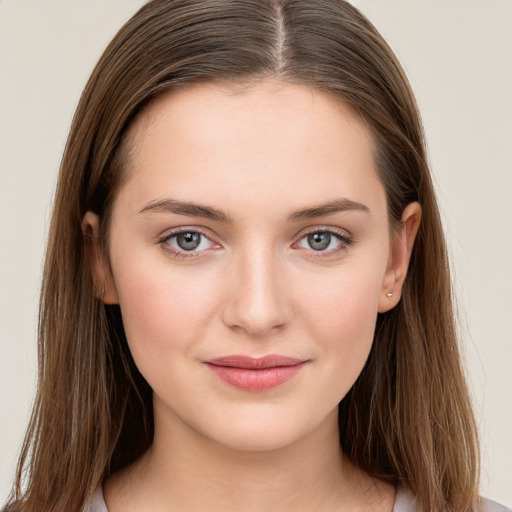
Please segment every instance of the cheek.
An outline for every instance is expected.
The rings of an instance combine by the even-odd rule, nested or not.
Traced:
[[[301,280],[298,275],[295,279],[295,283],[301,283],[297,288],[297,293],[300,297],[299,302],[303,305],[304,314],[310,318],[311,322],[320,329],[324,329],[332,334],[350,331],[359,332],[364,336],[368,333],[366,327],[374,325],[377,313],[384,271],[383,265],[371,265],[360,262],[359,264],[343,266],[336,270],[323,273],[316,273],[310,277],[303,275]]]
[[[174,355],[192,353],[198,341],[202,339],[209,323],[216,310],[215,290],[210,279],[205,279],[200,272],[174,272],[168,263],[145,265],[139,258],[136,265],[126,260],[115,271],[116,284],[126,335],[131,352],[141,372],[146,375],[148,368],[158,367],[164,360],[166,365],[179,364],[180,360]]]
[[[302,300],[303,308],[303,317],[307,322],[307,329],[319,348],[319,359],[325,367],[325,386],[331,385],[334,399],[339,401],[348,391],[359,375],[366,361],[372,346],[377,316],[378,305],[382,276],[377,265],[374,271],[368,273],[368,267],[358,269],[353,266],[349,272],[340,271],[337,275],[325,276],[325,281],[319,278],[314,285],[308,286],[307,299]]]
[[[352,288],[342,288],[320,296],[316,298],[312,297],[309,308],[309,315],[317,320],[313,322],[318,332],[318,340],[324,340],[330,351],[342,351],[347,355],[353,351],[358,351],[362,345],[367,345],[372,341],[377,314],[377,295],[375,287],[369,286],[365,287],[359,282],[357,287]]]

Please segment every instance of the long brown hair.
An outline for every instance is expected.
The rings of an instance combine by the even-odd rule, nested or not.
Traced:
[[[118,306],[104,305],[96,296],[86,260],[81,221],[87,209],[97,213],[106,227],[113,200],[123,180],[123,135],[142,108],[163,91],[200,82],[249,83],[263,77],[276,77],[310,86],[334,96],[353,108],[373,131],[377,169],[386,190],[391,227],[398,224],[405,206],[414,200],[422,203],[422,221],[400,303],[390,312],[379,315],[371,354],[358,380],[339,406],[340,441],[345,454],[367,473],[392,483],[410,485],[424,511],[466,511],[476,506],[478,484],[478,454],[475,425],[460,361],[452,305],[450,276],[443,233],[426,156],[422,126],[410,86],[396,57],[370,22],[345,0],[154,0],[148,3],[120,30],[99,61],[85,89],[76,112],[62,162],[50,230],[41,297],[39,333],[39,384],[33,412],[23,448],[10,504],[15,511],[78,511],[102,480],[139,457],[152,442],[152,391],[139,373],[128,350]]]

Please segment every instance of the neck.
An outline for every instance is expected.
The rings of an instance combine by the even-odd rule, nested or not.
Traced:
[[[105,487],[105,495],[110,512],[121,510],[161,510],[257,511],[278,510],[282,511],[311,510],[360,510],[361,501],[380,509],[376,504],[385,502],[384,510],[392,508],[394,493],[388,486],[373,480],[354,466],[340,451],[337,421],[337,411],[333,411],[325,421],[306,436],[288,445],[270,450],[240,450],[222,445],[191,430],[181,424],[155,413],[155,434],[153,444],[144,456],[133,465],[110,479]]]

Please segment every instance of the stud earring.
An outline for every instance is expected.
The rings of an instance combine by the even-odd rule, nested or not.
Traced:
[[[391,299],[393,297],[393,293],[389,292],[390,293],[386,293],[388,294],[386,295],[388,299]]]

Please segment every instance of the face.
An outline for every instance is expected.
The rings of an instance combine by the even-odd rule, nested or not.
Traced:
[[[385,191],[375,171],[370,134],[362,122],[337,100],[304,86],[268,81],[243,90],[204,85],[168,93],[151,103],[130,129],[127,179],[115,200],[109,230],[109,257],[112,271],[103,300],[120,304],[129,347],[138,367],[154,391],[155,422],[175,426],[230,447],[251,450],[274,449],[291,443],[336,420],[337,407],[360,373],[371,349],[377,313],[395,306],[407,264],[413,222],[406,219],[404,231],[391,236],[387,220]],[[97,231],[97,218],[88,212],[83,224]],[[97,261],[95,275],[109,273]]]

